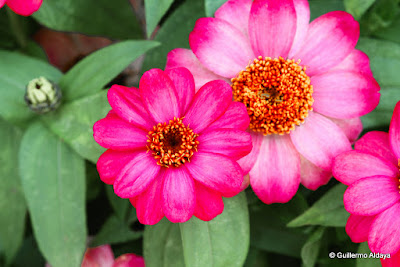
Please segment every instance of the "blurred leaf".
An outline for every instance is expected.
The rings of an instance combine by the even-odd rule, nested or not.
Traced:
[[[99,175],[96,168],[96,165],[88,161],[85,161],[86,179],[86,197],[88,201],[94,200],[99,194],[102,188],[103,182],[100,180]]]
[[[309,1],[311,16],[310,20],[313,20],[318,17],[329,12],[339,10],[345,11],[345,8],[342,0],[328,0],[330,1],[324,0],[309,0]]]
[[[365,129],[373,129],[389,125],[395,105],[399,100],[400,92],[400,75],[397,73],[400,68],[400,45],[398,44],[386,41],[366,38],[360,38],[357,48],[367,53],[370,58],[371,68],[373,72],[374,76],[381,87],[381,96],[379,105],[375,110],[361,118]]]
[[[37,122],[31,125],[24,134],[20,149],[19,162],[23,188],[31,217],[34,233],[41,251],[51,265],[55,267],[68,267],[80,265],[85,249],[86,232],[85,195],[85,170],[84,161],[62,141],[46,129],[41,123]]]
[[[212,17],[217,9],[227,1],[228,0],[204,0],[205,10],[206,16],[211,17]]]
[[[208,222],[192,217],[189,221],[179,224],[182,238],[184,259],[187,266],[243,266],[246,258],[249,246],[249,218],[246,197],[244,192],[232,198],[224,198],[225,207],[223,213],[212,220]]]
[[[124,221],[128,220],[127,219],[128,212],[130,208],[131,205],[128,199],[123,199],[119,197],[114,193],[113,187],[114,186],[105,184],[107,197],[114,211],[118,218]]]
[[[249,252],[246,259],[244,266],[245,267],[267,267],[271,266],[268,262],[267,254],[266,252],[253,247],[250,247]]]
[[[171,5],[174,1],[175,0],[145,0],[145,9],[146,23],[146,27],[147,37],[150,37],[156,27],[158,23],[168,10]]]
[[[16,124],[21,124],[27,120],[33,118],[36,114],[30,110],[24,100],[25,88],[30,80],[43,76],[57,83],[61,76],[61,72],[52,66],[40,60],[17,53],[0,50],[0,92],[1,96],[0,101],[0,116],[9,121]]]
[[[91,54],[82,60],[63,76],[60,81],[60,86],[63,92],[64,101],[70,101],[97,93],[109,82],[126,68],[131,63],[137,58],[150,49],[160,45],[156,42],[152,41],[126,41],[114,44],[97,51]]]
[[[316,260],[317,260],[320,249],[322,236],[323,236],[325,228],[323,227],[319,227],[314,231],[304,245],[301,250],[301,256],[303,263],[305,267],[311,267],[315,266]]]
[[[0,47],[4,48],[9,49],[15,48],[17,45],[14,34],[13,33],[10,29],[10,25],[9,20],[7,13],[7,8],[1,8],[0,11]]]
[[[23,244],[16,257],[14,261],[12,266],[19,267],[44,267],[45,265],[45,261],[39,250],[35,241],[34,237],[32,235],[30,236],[24,240]]]
[[[390,41],[395,42],[400,44],[400,15],[396,17],[396,18],[389,27],[383,28],[376,32],[374,32],[374,36]]]
[[[33,14],[33,17],[45,26],[55,30],[63,31],[78,32],[89,35],[98,35],[116,39],[131,39],[142,38],[143,35],[139,24],[134,14],[133,8],[127,0],[87,0],[83,1],[79,0],[45,0],[38,11]]]
[[[27,55],[44,61],[48,61],[47,55],[46,54],[42,47],[37,43],[35,41],[29,40],[27,43],[27,45],[22,52]]]
[[[376,0],[344,0],[344,5],[346,9],[346,11],[353,15],[356,20],[360,19],[365,12],[373,5]]]
[[[378,32],[382,29],[390,26],[400,11],[399,0],[377,0],[375,4],[368,11],[364,16],[360,22],[363,35],[369,34],[371,33]]]
[[[188,0],[182,4],[179,8],[174,11],[165,22],[156,35],[155,40],[161,42],[161,46],[147,53],[143,64],[142,71],[146,71],[152,68],[159,68],[164,69],[168,52],[175,48],[181,47],[185,49],[189,47],[188,37],[194,26],[197,19],[206,15],[203,13],[204,7],[203,1],[195,0]]]
[[[60,109],[53,113],[49,113],[42,117],[48,127],[65,142],[69,144],[78,154],[96,164],[98,157],[106,150],[95,143],[93,136],[93,126],[95,122],[105,117],[105,116],[111,108],[110,107],[107,100],[107,91],[103,90],[103,91],[91,96],[80,99],[64,105]]]
[[[308,210],[287,224],[288,227],[297,227],[307,225],[320,225],[325,226],[344,227],[346,223],[349,213],[344,209],[343,198],[343,194],[347,187],[343,184],[338,184],[331,189],[308,209]]]
[[[381,265],[381,263],[379,259],[369,258],[360,258],[356,259],[356,267],[380,267]],[[366,242],[362,243],[361,243],[357,252],[357,253],[366,254],[369,256],[371,252],[368,246],[368,243]]]
[[[2,249],[5,254],[7,264],[11,263],[23,241],[25,222],[26,208],[24,196],[22,191],[20,179],[18,171],[18,153],[22,135],[20,131],[0,118],[0,134],[1,138],[0,147],[0,180],[1,184],[0,189],[0,241]]]

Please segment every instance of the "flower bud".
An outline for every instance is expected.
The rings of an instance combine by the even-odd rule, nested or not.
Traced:
[[[31,80],[26,87],[26,92],[24,98],[30,109],[37,113],[42,114],[54,110],[58,107],[61,102],[61,98],[62,96],[60,88],[54,83],[50,81],[43,77],[42,77]]]

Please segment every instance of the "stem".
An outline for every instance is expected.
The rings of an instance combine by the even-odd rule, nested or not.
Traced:
[[[28,41],[26,36],[25,31],[22,25],[21,21],[21,17],[15,13],[9,8],[7,8],[7,12],[11,28],[12,31],[15,37],[17,42],[22,49],[24,49],[27,45],[27,41]]]

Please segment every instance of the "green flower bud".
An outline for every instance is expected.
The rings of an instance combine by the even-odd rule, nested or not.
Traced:
[[[31,80],[26,87],[26,92],[24,98],[30,109],[37,113],[42,114],[56,109],[60,105],[62,96],[61,91],[57,85],[51,81],[50,81],[43,77],[42,77]]]

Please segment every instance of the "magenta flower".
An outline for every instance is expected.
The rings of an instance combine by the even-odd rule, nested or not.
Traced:
[[[343,183],[349,186],[344,195],[344,201],[345,209],[351,213],[346,225],[346,231],[354,243],[367,241],[372,252],[387,253],[393,254],[400,250],[400,174],[399,170],[400,164],[400,101],[395,108],[390,126],[389,133],[375,131],[365,134],[355,145],[355,150],[344,153],[335,158],[334,162],[333,171],[334,177]]]
[[[238,161],[245,173],[249,172],[251,187],[264,203],[287,202],[293,197],[301,183],[308,188],[314,190],[328,182],[331,177],[332,159],[341,152],[351,150],[351,142],[357,138],[363,127],[359,117],[373,110],[379,102],[379,86],[372,76],[367,55],[355,48],[359,35],[359,25],[350,14],[341,11],[331,12],[320,17],[309,23],[310,13],[307,0],[229,0],[215,12],[215,18],[199,18],[189,37],[191,50],[183,49],[172,50],[168,56],[166,69],[184,66],[193,73],[197,89],[210,80],[223,79],[231,82],[234,100],[245,104],[250,118],[250,131],[253,138],[253,150],[248,156]]]
[[[112,110],[105,118],[94,124],[94,138],[102,146],[109,149],[98,159],[97,167],[102,181],[108,184],[113,184],[115,193],[122,198],[129,198],[136,210],[139,221],[144,224],[155,224],[165,216],[172,222],[185,222],[194,215],[203,220],[210,220],[222,212],[223,208],[222,196],[231,197],[240,192],[243,179],[242,170],[236,161],[250,152],[252,147],[250,134],[243,131],[250,125],[245,106],[241,103],[233,103],[231,87],[225,81],[213,81],[204,85],[195,93],[194,80],[189,71],[183,68],[164,71],[157,69],[148,70],[141,78],[139,89],[115,85],[108,91],[108,97]]]
[[[16,13],[23,16],[29,16],[31,15],[39,9],[41,5],[43,0],[0,0],[0,8],[4,6],[5,3],[11,10],[12,10]]]

